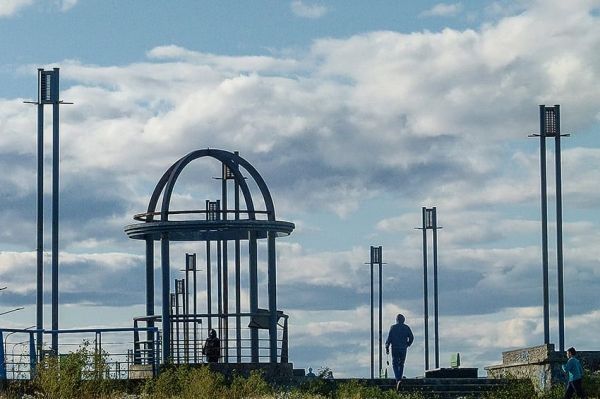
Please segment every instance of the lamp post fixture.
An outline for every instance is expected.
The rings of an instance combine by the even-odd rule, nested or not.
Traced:
[[[560,123],[560,105],[549,107],[540,104],[539,108],[540,118],[540,133],[531,135],[528,137],[540,137],[540,159],[541,193],[542,242],[542,263],[543,287],[544,344],[550,344],[549,323],[549,299],[548,254],[547,190],[546,173],[546,138],[555,137],[555,170],[556,192],[556,230],[557,258],[558,320],[559,348],[560,352],[565,352],[564,335],[564,304],[563,281],[563,255],[562,232],[562,204],[561,149],[560,138],[571,135],[561,134]]]
[[[435,367],[439,369],[439,333],[438,290],[437,251],[437,230],[442,228],[437,226],[437,214],[436,207],[428,208],[422,206],[422,227],[416,229],[422,230],[423,238],[423,282],[424,304],[424,362],[425,370],[429,370],[429,295],[428,288],[427,235],[427,230],[432,230],[433,234],[433,272],[434,294],[434,349]]]
[[[381,373],[382,367],[382,265],[386,263],[382,263],[382,246],[370,246],[370,262],[366,263],[370,265],[370,338],[371,360],[371,368],[370,366],[371,379],[374,379],[375,354],[374,349],[375,345],[374,338],[374,265],[378,265],[378,300],[379,304],[378,309],[378,349],[379,373]]]
[[[43,340],[43,335],[41,331],[43,326],[43,192],[44,130],[44,104],[52,105],[53,113],[52,178],[52,241],[51,248],[52,258],[51,262],[52,266],[52,296],[52,330],[58,330],[58,267],[59,245],[59,133],[59,104],[73,104],[59,100],[59,67],[48,71],[38,67],[38,101],[24,101],[28,103],[37,105],[38,116],[37,165],[37,233],[36,257],[37,271],[36,321],[38,349],[42,350]],[[52,333],[52,349],[54,353],[58,354],[58,333]]]

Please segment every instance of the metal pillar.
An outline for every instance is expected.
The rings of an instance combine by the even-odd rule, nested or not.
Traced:
[[[162,343],[162,356],[165,363],[172,361],[170,352],[171,336],[171,327],[170,322],[171,320],[169,312],[170,298],[170,271],[169,248],[169,239],[167,234],[163,233],[161,236],[161,263],[162,285],[162,322],[163,326]]]
[[[560,110],[559,105],[555,105],[555,118],[557,131],[555,138],[555,162],[556,196],[557,253],[558,312],[559,334],[559,350],[563,353],[565,350],[564,327],[564,302],[563,279],[563,251],[562,228],[562,175],[561,170],[560,117]]]
[[[433,212],[432,216],[433,222],[433,262],[434,280],[433,278],[434,286],[434,341],[435,363],[435,369],[439,368],[439,322],[438,315],[439,317],[438,306],[438,280],[437,257],[437,224],[436,207],[433,207]]]
[[[544,344],[550,344],[549,331],[549,289],[548,266],[548,243],[547,220],[547,193],[546,170],[546,158],[545,127],[545,107],[540,106],[540,121],[541,125],[540,144],[540,160],[541,182],[541,196],[542,240],[542,262],[543,284],[543,314],[544,336]]]
[[[560,123],[560,106],[547,107],[541,104],[539,108],[540,116],[540,133],[531,135],[530,137],[540,137],[540,155],[542,234],[542,256],[544,323],[544,344],[550,344],[549,322],[548,242],[547,209],[546,156],[546,137],[555,137],[555,169],[556,191],[556,214],[557,254],[558,322],[559,350],[563,353],[565,349],[564,340],[564,301],[563,278],[563,249],[562,226],[562,187],[561,164],[561,149],[560,138],[569,134],[561,134]]]
[[[258,311],[258,286],[257,263],[257,233],[251,230],[249,233],[249,296],[250,294],[249,302],[251,315],[256,315]],[[250,328],[251,342],[251,360],[254,364],[259,362],[258,339],[258,328]]]
[[[43,197],[44,177],[43,173],[44,157],[44,118],[43,105],[41,97],[41,86],[43,69],[38,69],[38,83],[39,97],[37,105],[38,118],[37,157],[37,241],[36,250],[37,272],[37,287],[36,310],[37,348],[39,354],[43,347],[43,336],[42,329],[44,328],[43,317],[43,250],[44,246],[43,239],[43,217],[44,213],[43,208]]]
[[[147,237],[146,240],[146,316],[154,316],[154,242],[151,237]],[[147,340],[152,343],[154,339],[154,333],[150,329],[147,333]],[[154,321],[148,318],[147,327],[154,327]]]
[[[437,229],[442,228],[437,226],[437,216],[436,207],[428,208],[422,206],[422,227],[416,229],[422,230],[423,240],[423,265],[424,287],[423,291],[424,295],[424,328],[425,340],[424,344],[425,350],[425,370],[429,370],[429,303],[428,280],[428,267],[427,254],[428,250],[427,243],[427,230],[433,230],[433,264],[434,304],[434,352],[435,368],[439,368],[439,323],[438,278],[437,249]]]
[[[241,309],[241,255],[240,240],[236,238],[235,243],[235,297],[236,327],[236,354],[237,362],[241,364],[241,315],[240,317]],[[235,220],[239,220],[240,216],[239,212],[240,208],[239,183],[234,179],[234,196]],[[236,156],[239,153],[235,152]]]
[[[374,291],[373,262],[371,258],[370,267],[370,344],[371,360],[370,367],[371,379],[374,379]]]
[[[222,311],[223,335],[221,339],[223,350],[223,359],[224,363],[228,363],[229,347],[229,330],[228,326],[229,316],[229,307],[228,262],[228,244],[227,240],[222,240],[222,292],[223,296],[222,305]],[[222,180],[221,178],[222,197],[221,201],[223,210],[222,215],[223,220],[228,220],[227,209],[228,208],[227,201],[227,182],[229,171],[226,165],[222,163]]]
[[[52,347],[53,353],[58,354],[58,333],[56,332],[59,328],[58,290],[59,242],[59,103],[58,99],[59,85],[59,68],[53,68],[54,73],[51,82],[51,92],[56,94],[55,101],[53,101],[53,149],[52,188],[52,281],[51,285],[52,289],[51,295],[52,311]]]
[[[423,237],[423,267],[424,283],[423,287],[424,297],[424,346],[425,366],[425,370],[429,370],[429,333],[428,326],[429,328],[428,313],[429,306],[428,303],[428,278],[427,255],[427,241],[426,226],[427,208],[422,207]]]
[[[379,366],[378,370],[380,379],[382,377],[381,374],[383,369],[382,354],[382,261],[381,263],[382,248],[380,245],[378,248],[379,254],[378,261],[379,259],[378,266],[378,271],[379,285],[378,290],[379,298],[378,311],[379,315],[378,326],[378,342]]]
[[[206,264],[207,272],[206,276],[207,296],[207,304],[208,324],[207,324],[209,331],[212,327],[212,291],[211,260],[211,246],[210,241],[206,240]]]
[[[276,281],[276,259],[275,236],[275,232],[268,231],[268,239],[267,247],[268,252],[267,258],[268,274],[268,302],[270,317],[269,327],[270,355],[270,363],[277,363],[277,323],[278,319],[277,310]]]

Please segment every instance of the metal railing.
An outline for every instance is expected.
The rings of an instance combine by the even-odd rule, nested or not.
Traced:
[[[0,379],[31,379],[35,374],[36,367],[48,356],[58,355],[59,359],[76,352],[85,357],[85,367],[88,372],[100,362],[102,366],[102,378],[121,379],[140,378],[144,376],[156,375],[158,370],[160,333],[157,327],[133,328],[100,328],[57,330],[11,329],[0,328]],[[141,331],[155,338],[152,343],[148,342],[145,351],[140,353],[138,360],[134,359],[134,346],[135,338]],[[45,340],[44,345],[37,345],[36,335],[39,331],[46,335],[58,334],[59,340],[59,353],[55,355],[50,348],[50,340]]]

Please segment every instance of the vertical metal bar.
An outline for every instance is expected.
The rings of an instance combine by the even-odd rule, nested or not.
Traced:
[[[374,362],[375,364],[374,355],[374,279],[373,272],[374,266],[373,262],[374,260],[373,252],[375,248],[371,246],[370,267],[370,352],[371,358],[370,369],[371,379],[374,379]]]
[[[255,317],[258,311],[258,285],[257,262],[257,237],[256,232],[250,230],[249,235],[249,294],[250,296],[249,301],[251,317]],[[258,339],[258,328],[250,328],[251,342],[251,360],[254,364],[259,362]]]
[[[193,320],[193,336],[194,344],[193,342],[194,359],[194,363],[198,363],[197,354],[197,312],[197,270],[196,255],[194,252],[192,262],[193,260],[193,311],[194,315]]]
[[[30,331],[29,336],[29,350],[30,372],[30,379],[33,379],[35,372],[37,361],[36,353],[36,349],[34,333]]]
[[[211,264],[211,241],[207,240],[206,243],[206,264],[207,272],[206,276],[207,294],[207,304],[208,324],[207,326],[210,330],[212,327],[212,287]]]
[[[429,327],[428,318],[428,277],[427,254],[427,250],[426,209],[425,207],[422,208],[423,238],[423,269],[424,283],[423,287],[424,297],[424,342],[425,370],[429,370],[429,338],[428,325]]]
[[[546,171],[546,146],[545,105],[540,105],[540,160],[541,182],[541,196],[542,240],[542,261],[543,283],[543,307],[544,329],[544,344],[550,344],[549,329],[549,306],[548,261],[548,243],[547,220],[547,194]]]
[[[146,316],[154,316],[154,241],[152,237],[148,236],[146,238]],[[154,340],[153,331],[149,329],[146,334],[148,342],[152,342]],[[147,327],[154,327],[154,320],[150,318],[147,322]]]
[[[58,100],[59,80],[59,69],[54,67],[54,74],[51,79],[53,102],[53,167],[52,190],[52,331],[52,351],[58,355],[58,335],[57,331],[59,328],[58,289],[59,245],[59,153],[60,155],[59,146],[59,104]]]
[[[276,259],[275,236],[275,232],[269,231],[268,234],[268,256],[267,260],[268,266],[268,298],[270,317],[269,329],[270,343],[270,363],[277,363],[277,323],[278,319],[277,310],[276,279]]]
[[[438,296],[438,276],[437,253],[437,216],[436,207],[433,207],[432,213],[433,231],[433,266],[434,280],[433,278],[434,286],[434,333],[435,337],[434,340],[435,362],[435,369],[439,368],[439,329]]]
[[[222,288],[223,296],[223,330],[224,336],[220,337],[221,339],[223,350],[223,362],[228,364],[229,353],[228,320],[229,322],[228,306],[229,302],[228,277],[228,245],[227,240],[222,240],[222,262],[223,272],[222,276],[223,280],[222,282],[223,286]],[[228,219],[227,211],[228,207],[227,202],[227,169],[225,163],[222,166],[222,197],[223,219],[226,220]]]
[[[378,371],[380,379],[383,370],[382,355],[382,248],[380,245],[378,248],[379,251],[378,274],[379,279],[378,280],[379,285],[378,290],[379,296],[378,313],[378,344],[379,366]]]
[[[218,313],[218,336],[221,340],[223,337],[222,330],[223,332],[223,319],[222,321],[223,313],[223,303],[222,266],[222,244],[221,240],[216,240],[217,262],[217,293],[218,301],[217,305]]]
[[[37,349],[40,354],[43,347],[43,295],[44,288],[43,281],[43,250],[44,246],[43,237],[43,218],[44,212],[43,208],[44,172],[44,112],[42,100],[40,95],[37,106],[38,117],[37,136],[37,244],[36,248],[37,278],[36,318],[37,340]],[[38,69],[38,85],[41,86],[42,73],[43,69]],[[41,90],[40,86],[37,90]]]
[[[558,312],[559,334],[559,349],[562,354],[565,350],[564,327],[564,302],[563,279],[563,248],[562,225],[562,189],[561,156],[561,151],[560,114],[560,110],[559,105],[555,105],[556,130],[555,145],[555,163],[556,185],[556,193],[557,243],[558,300]]]
[[[236,350],[237,362],[241,364],[241,315],[240,317],[241,309],[241,255],[240,240],[236,238],[235,243],[235,297],[236,327]],[[240,209],[239,183],[235,179],[234,184],[234,195],[235,217],[236,221],[240,219],[239,211]]]
[[[161,262],[162,284],[162,322],[163,326],[162,343],[162,358],[163,362],[168,363],[171,359],[170,347],[171,341],[171,330],[169,309],[170,307],[170,276],[169,239],[167,233],[162,233],[161,238]]]
[[[179,297],[181,293],[179,289],[179,284],[177,279],[175,279],[175,313],[174,311],[176,317],[174,318],[175,332],[173,338],[175,344],[176,352],[175,357],[178,365],[180,362],[180,333],[179,329],[180,321],[179,314],[180,316],[179,307],[180,309]]]
[[[184,359],[186,363],[189,363],[189,324],[190,320],[189,313],[189,270],[186,262],[185,282],[184,289],[184,310],[185,320],[183,325],[184,329]]]

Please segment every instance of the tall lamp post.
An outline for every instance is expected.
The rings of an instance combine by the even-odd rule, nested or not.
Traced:
[[[374,378],[375,355],[374,350],[375,345],[374,338],[374,265],[378,265],[378,304],[378,349],[379,371],[381,374],[382,366],[382,265],[384,264],[382,261],[382,246],[370,246],[370,262],[366,263],[370,265],[370,332],[371,366],[370,371],[372,380]]]
[[[439,369],[439,324],[438,319],[439,315],[438,308],[438,288],[437,253],[437,230],[442,228],[437,226],[437,216],[436,207],[430,208],[422,207],[422,227],[416,228],[422,230],[423,238],[423,274],[424,312],[424,348],[425,370],[429,369],[429,311],[428,272],[428,267],[427,254],[428,250],[427,243],[427,230],[432,230],[433,234],[433,272],[434,294],[434,345],[435,367]]]
[[[555,137],[555,170],[556,192],[556,210],[557,256],[558,322],[559,348],[560,352],[565,352],[564,335],[564,304],[563,281],[563,255],[562,232],[562,202],[561,149],[560,138],[571,135],[561,134],[560,123],[560,105],[549,107],[540,104],[539,108],[540,118],[540,133],[531,135],[528,137],[540,137],[541,210],[542,226],[542,263],[543,287],[544,344],[550,344],[549,323],[549,287],[548,264],[548,248],[547,193],[546,170],[546,138]]]
[[[38,98],[37,102],[27,101],[25,102],[37,105],[38,116],[37,165],[37,236],[36,254],[37,274],[36,321],[38,352],[43,346],[43,336],[42,332],[43,326],[43,247],[43,169],[44,153],[43,149],[44,137],[44,105],[49,104],[53,107],[52,184],[52,242],[51,246],[52,258],[51,262],[52,266],[52,303],[52,351],[58,355],[58,336],[56,332],[58,328],[58,267],[59,245],[59,110],[59,104],[70,104],[59,99],[59,67],[49,70],[38,68]]]

